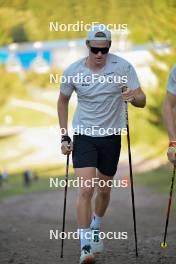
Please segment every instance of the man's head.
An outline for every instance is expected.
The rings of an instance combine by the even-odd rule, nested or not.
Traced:
[[[89,56],[90,60],[98,66],[105,64],[106,58],[109,51],[109,49],[111,45],[111,33],[110,31],[106,29],[105,25],[103,25],[97,24],[93,26],[89,32],[87,37],[86,44],[89,50]]]

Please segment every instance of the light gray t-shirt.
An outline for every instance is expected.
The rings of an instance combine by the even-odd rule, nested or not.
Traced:
[[[94,72],[85,65],[86,61],[86,57],[72,64],[65,70],[63,75],[68,81],[61,83],[60,90],[64,95],[69,96],[75,91],[78,99],[78,104],[74,116],[72,124],[75,132],[79,127],[79,133],[94,136],[107,136],[114,133],[112,131],[118,132],[117,131],[125,127],[125,114],[124,103],[121,97],[122,87],[126,86],[130,89],[134,90],[140,87],[136,72],[132,65],[124,59],[112,54],[108,54],[105,66],[98,72]],[[78,76],[79,73],[79,77],[77,80],[73,78],[69,80],[69,76]]]
[[[176,64],[175,64],[172,69],[168,79],[167,88],[168,91],[173,94],[176,95]]]

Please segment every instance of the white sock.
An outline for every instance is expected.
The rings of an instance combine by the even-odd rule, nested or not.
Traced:
[[[90,227],[92,229],[100,229],[100,226],[102,221],[102,217],[97,216],[94,212],[93,215],[92,221]]]
[[[85,245],[90,245],[91,230],[90,228],[85,228],[87,229],[78,229],[78,230],[80,241],[81,250]]]

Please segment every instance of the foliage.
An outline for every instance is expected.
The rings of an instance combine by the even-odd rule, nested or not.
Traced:
[[[6,45],[13,42],[18,42],[29,41],[37,39],[39,34],[39,30],[37,24],[37,20],[33,15],[31,11],[27,10],[23,11],[10,7],[0,7],[0,22],[1,26],[0,31],[0,45]]]
[[[50,71],[49,73],[39,74],[33,71],[29,71],[26,73],[26,77],[25,81],[29,84],[35,87],[38,87],[46,89],[54,88],[58,89],[59,85],[60,86],[59,82],[58,84],[53,84],[55,83],[50,84]],[[57,72],[55,72],[54,69],[51,73],[55,76],[55,74],[59,74],[57,75],[62,76],[62,70],[57,70]]]
[[[155,0],[157,1],[148,0],[144,1],[140,0],[133,1],[129,0],[124,1],[120,0],[108,0],[104,1],[86,0],[81,2],[77,0],[71,0],[63,2],[62,0],[52,0],[48,2],[41,0],[0,0],[0,20],[1,26],[0,35],[1,43],[5,44],[13,40],[13,33],[14,27],[20,28],[24,30],[26,36],[23,40],[37,40],[56,39],[77,38],[84,37],[86,33],[85,31],[67,31],[49,32],[49,23],[50,21],[68,24],[69,23],[75,23],[78,21],[83,21],[83,23],[89,23],[95,21],[106,24],[111,23],[120,24],[127,23],[131,33],[130,37],[137,42],[145,42],[149,40],[171,41],[175,44],[176,40],[175,28],[176,20],[175,12],[176,10],[175,0]]]
[[[13,95],[18,94],[20,97],[20,95],[24,95],[26,92],[25,87],[19,76],[15,73],[10,73],[6,71],[4,67],[0,67],[0,75],[1,79],[0,88],[0,104],[1,106],[5,104],[8,99]]]

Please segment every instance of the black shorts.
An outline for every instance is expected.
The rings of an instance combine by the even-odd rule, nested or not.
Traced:
[[[73,167],[75,168],[94,167],[98,169],[101,173],[106,175],[109,176],[114,176],[116,172],[120,154],[121,144],[121,136],[119,135],[114,135],[103,137],[94,137],[83,135],[74,135],[73,140],[73,153],[72,151]]]

